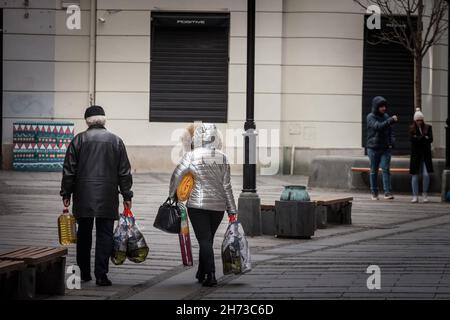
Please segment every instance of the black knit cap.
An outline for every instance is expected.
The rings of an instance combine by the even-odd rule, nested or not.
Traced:
[[[95,105],[88,107],[85,112],[84,118],[87,119],[88,117],[101,115],[104,116],[105,116],[105,114],[104,109],[100,106]]]

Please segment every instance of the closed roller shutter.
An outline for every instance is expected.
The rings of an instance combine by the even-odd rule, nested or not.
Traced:
[[[169,122],[187,122],[199,120],[206,122],[227,123],[229,44],[229,14],[215,13],[175,13],[159,12],[152,14],[151,66],[150,77],[150,121]]]
[[[405,48],[399,44],[391,43],[384,43],[372,44],[368,42],[376,42],[376,36],[377,30],[370,30],[365,27],[364,51],[363,72],[363,79],[362,120],[363,124],[362,128],[363,146],[366,146],[366,120],[367,114],[371,112],[371,102],[374,96],[380,95],[386,98],[388,102],[388,114],[392,115],[395,114],[399,116],[399,123],[393,126],[395,138],[395,147],[392,154],[403,155],[409,154],[410,150],[410,143],[408,133],[408,128],[412,121],[414,110],[414,64],[412,54]],[[385,20],[382,20],[382,27],[385,28]]]

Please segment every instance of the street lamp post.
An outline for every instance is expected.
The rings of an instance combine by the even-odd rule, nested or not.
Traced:
[[[243,180],[243,189],[240,195],[238,204],[239,210],[239,218],[246,234],[252,236],[261,235],[261,223],[260,200],[256,190],[256,125],[254,119],[254,90],[255,68],[255,19],[256,13],[255,0],[247,0],[247,85],[246,108],[246,121],[244,127],[244,149]]]

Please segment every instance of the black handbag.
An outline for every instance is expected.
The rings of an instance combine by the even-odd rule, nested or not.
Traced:
[[[181,230],[181,212],[178,206],[177,207],[177,202],[173,201],[169,198],[159,207],[159,209],[153,225],[156,228],[169,233],[179,234]]]

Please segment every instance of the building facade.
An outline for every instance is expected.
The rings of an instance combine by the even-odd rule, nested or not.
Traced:
[[[4,168],[10,168],[12,160],[12,124],[19,120],[70,121],[75,123],[75,133],[86,129],[83,117],[84,109],[93,101],[106,109],[108,129],[122,137],[127,147],[133,168],[137,171],[169,171],[173,169],[172,154],[173,146],[177,143],[176,130],[184,127],[193,119],[213,119],[225,135],[229,130],[242,129],[245,119],[246,93],[246,0],[89,0],[71,1],[49,0],[6,0],[2,2],[3,28],[3,52],[2,155]],[[366,108],[363,103],[366,86],[363,79],[368,55],[365,43],[365,10],[351,0],[256,0],[256,32],[255,117],[257,129],[273,134],[271,143],[277,156],[281,172],[288,172],[293,154],[296,173],[307,173],[309,164],[315,155],[364,155],[363,131]],[[433,125],[435,134],[434,151],[439,157],[445,147],[445,121],[447,117],[447,35],[440,44],[431,48],[423,63],[423,110],[428,121]],[[175,85],[169,81],[186,66],[197,60],[217,61],[216,73],[203,72],[201,64],[191,83],[186,84],[187,78],[178,79]],[[208,45],[208,35],[200,31],[180,34],[193,25],[172,26],[174,19],[182,24],[210,24],[211,15],[220,17],[222,22],[207,29],[217,46],[212,49]],[[192,41],[205,50],[192,52],[192,56],[176,56],[176,46],[171,48],[170,36],[176,41]],[[71,15],[65,11],[71,2],[80,6],[81,29],[72,29],[66,24]],[[401,115],[406,123],[412,120],[413,106],[403,105]],[[194,104],[187,98],[197,91]],[[241,166],[235,165],[232,170],[239,174]],[[223,69],[223,52],[228,53]],[[178,90],[178,101],[171,90]],[[164,14],[168,14],[172,20],[164,20]],[[391,105],[394,113],[399,106]],[[264,132],[258,138],[266,139]]]

